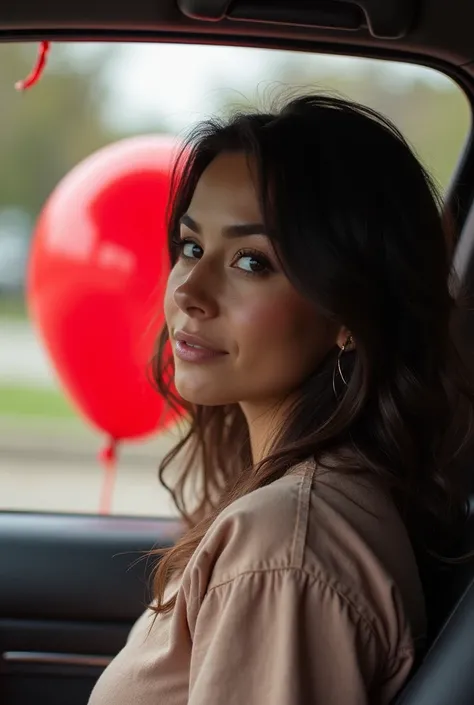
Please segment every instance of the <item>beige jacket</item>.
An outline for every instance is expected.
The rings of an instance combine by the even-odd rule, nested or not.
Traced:
[[[390,702],[410,673],[417,645],[423,642],[425,630],[424,600],[414,557],[405,529],[393,504],[373,480],[332,472],[320,475],[312,463],[304,463],[279,480],[234,502],[218,517],[188,565],[179,584],[167,593],[178,589],[175,610],[154,620],[149,610],[136,623],[125,646],[98,681],[88,705],[384,705]]]

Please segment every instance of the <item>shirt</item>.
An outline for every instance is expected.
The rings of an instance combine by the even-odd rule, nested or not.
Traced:
[[[166,597],[176,592],[176,604],[172,612],[157,617],[148,609],[135,625],[124,648],[105,670],[93,691],[88,705],[385,705],[390,702],[410,674],[417,648],[425,636],[425,607],[417,565],[405,527],[388,493],[370,476],[318,470],[312,461],[299,465],[282,478],[233,502],[216,518],[176,584],[168,586]]]

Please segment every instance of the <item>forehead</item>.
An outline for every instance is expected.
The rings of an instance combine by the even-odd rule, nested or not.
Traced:
[[[235,223],[242,222],[258,222],[261,218],[259,199],[256,186],[257,182],[255,169],[246,154],[239,152],[224,152],[216,157],[209,165],[203,173],[196,186],[188,211],[191,217],[199,222],[206,220],[223,220]]]

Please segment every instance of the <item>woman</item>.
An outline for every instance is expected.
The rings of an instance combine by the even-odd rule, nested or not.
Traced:
[[[189,527],[174,548],[164,552],[155,576],[155,601],[134,627],[127,644],[99,680],[90,705],[328,705],[389,704],[408,676],[426,637],[425,606],[419,571],[430,555],[440,555],[461,530],[466,506],[454,465],[474,417],[471,396],[458,384],[457,359],[450,330],[455,305],[448,288],[451,248],[432,183],[395,127],[370,109],[327,96],[297,98],[275,113],[239,115],[226,123],[212,121],[198,127],[184,149],[176,169],[169,225],[170,272],[165,301],[166,326],[161,336],[156,364],[156,382],[169,401],[185,406],[190,422],[185,437],[162,463],[160,478],[184,452],[186,459],[171,491]]]

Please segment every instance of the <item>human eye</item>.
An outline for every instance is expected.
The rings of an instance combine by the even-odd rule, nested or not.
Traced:
[[[273,269],[269,260],[262,253],[255,250],[247,250],[240,250],[235,256],[233,261],[232,266],[243,271],[247,274],[262,275],[270,273]]]
[[[195,260],[200,259],[203,255],[203,249],[198,243],[193,240],[189,238],[179,238],[173,243],[178,253],[179,257],[189,260]]]

